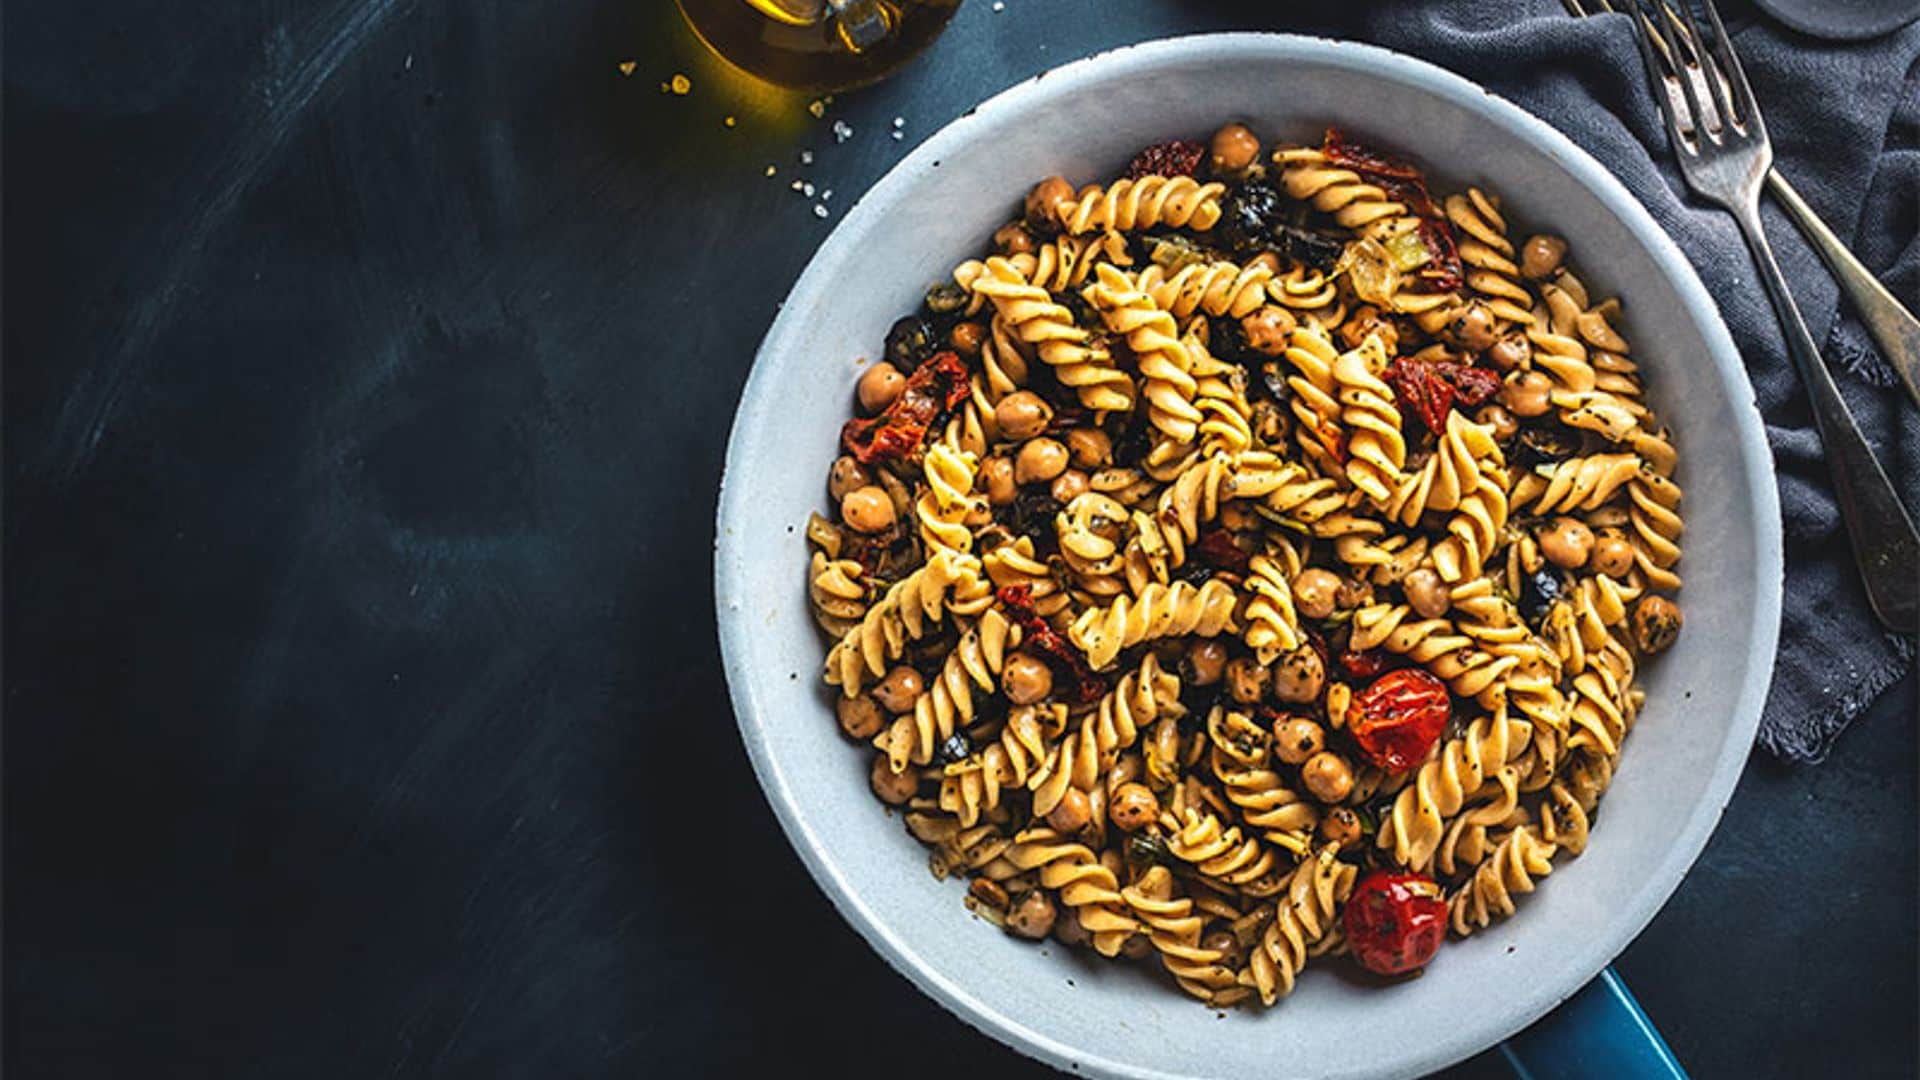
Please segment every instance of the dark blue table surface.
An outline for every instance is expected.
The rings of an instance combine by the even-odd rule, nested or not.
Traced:
[[[689,1075],[819,1067],[977,1078],[1043,1072],[947,1015],[890,972],[828,908],[779,834],[739,748],[717,660],[708,580],[714,490],[733,402],[773,309],[828,228],[787,185],[797,175],[832,190],[835,216],[916,141],[988,94],[1058,63],[1117,44],[1206,28],[1312,25],[1301,5],[1010,0],[1003,14],[973,0],[924,63],[814,120],[800,97],[755,89],[702,54],[667,3],[334,2],[101,8],[21,0],[5,10],[5,1066],[16,1076]],[[1915,993],[1915,696],[1910,678],[1846,736],[1825,766],[1796,770],[1756,756],[1704,858],[1617,967],[1697,1076],[1910,1074]],[[694,81],[686,98],[657,89],[676,71]],[[1502,1075],[1485,1055],[1453,1075]],[[839,146],[826,127],[837,116],[855,129]]]

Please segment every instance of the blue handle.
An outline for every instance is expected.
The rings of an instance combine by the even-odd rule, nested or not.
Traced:
[[[1617,974],[1609,967],[1595,980],[1543,1019],[1500,1045],[1502,1053],[1520,1080],[1639,1080],[1687,1080],[1686,1072]]]

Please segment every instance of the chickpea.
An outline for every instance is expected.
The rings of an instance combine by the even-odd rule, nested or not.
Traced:
[[[1017,705],[1033,704],[1045,698],[1052,690],[1053,678],[1051,669],[1045,662],[1024,651],[1017,651],[1007,657],[1001,675],[1002,686],[1009,701]]]
[[[1325,668],[1318,652],[1310,645],[1304,645],[1278,658],[1274,669],[1272,688],[1274,697],[1282,702],[1293,703],[1308,703],[1317,698],[1325,682]]]
[[[1116,790],[1109,805],[1109,816],[1114,825],[1125,831],[1134,831],[1156,820],[1160,812],[1160,806],[1154,793],[1141,783],[1126,783]]]
[[[1534,280],[1542,280],[1554,274],[1560,267],[1566,254],[1568,246],[1565,240],[1557,236],[1543,234],[1529,237],[1521,247],[1521,275]]]
[[[1331,572],[1317,567],[1302,569],[1292,582],[1294,605],[1299,614],[1311,619],[1319,620],[1328,618],[1335,609],[1337,594],[1342,584],[1340,578]]]
[[[1264,695],[1272,678],[1272,671],[1250,656],[1232,659],[1226,666],[1225,677],[1229,693],[1237,703],[1250,705],[1258,703]]]
[[[850,527],[860,532],[870,534],[885,531],[894,525],[896,517],[895,507],[887,492],[880,486],[868,485],[849,492],[843,496],[840,503],[842,520]]]
[[[1325,749],[1325,735],[1321,725],[1304,717],[1295,716],[1276,722],[1273,729],[1275,737],[1274,753],[1285,764],[1300,765]]]
[[[1069,459],[1068,452],[1062,444],[1050,438],[1034,438],[1025,443],[1016,455],[1014,467],[1016,483],[1023,485],[1038,482],[1050,482],[1066,470]]]
[[[903,713],[913,708],[915,701],[925,689],[924,680],[918,671],[908,665],[899,665],[891,669],[881,681],[874,686],[871,694],[877,702],[891,713]]]
[[[1078,470],[1069,469],[1058,476],[1052,483],[1051,494],[1055,501],[1064,505],[1089,489],[1089,481],[1086,473]]]
[[[1552,387],[1551,379],[1539,371],[1527,371],[1515,376],[1510,376],[1499,395],[1501,402],[1516,417],[1528,418],[1545,414],[1551,406],[1549,395]]]
[[[974,899],[995,910],[1005,911],[1009,903],[1009,898],[1005,890],[999,883],[984,877],[976,877],[970,884],[969,893]]]
[[[1518,432],[1518,422],[1508,410],[1498,404],[1488,403],[1477,411],[1474,418],[1477,422],[1490,428],[1496,438],[1503,441],[1511,438]]]
[[[1187,649],[1181,668],[1181,676],[1191,686],[1208,686],[1218,683],[1223,676],[1227,658],[1227,649],[1218,640],[1209,638],[1197,638]]]
[[[908,802],[917,794],[919,785],[919,774],[911,767],[899,773],[893,772],[886,754],[876,754],[870,773],[870,786],[876,796],[889,805],[899,806]]]
[[[1055,905],[1044,890],[1035,889],[1026,893],[1015,902],[1007,917],[1007,927],[1016,935],[1033,940],[1044,939],[1053,929],[1057,916]]]
[[[1337,844],[1343,849],[1351,848],[1362,839],[1362,827],[1357,813],[1350,807],[1339,806],[1331,808],[1322,818],[1319,827],[1320,838],[1329,843]]]
[[[1130,960],[1141,960],[1145,959],[1153,954],[1154,948],[1149,937],[1145,934],[1137,933],[1125,940],[1120,951],[1122,956]]]
[[[1526,365],[1530,362],[1532,346],[1528,339],[1521,332],[1514,332],[1501,337],[1487,350],[1485,355],[1492,366],[1503,371],[1511,371]]]
[[[1221,954],[1221,962],[1229,966],[1237,966],[1240,958],[1240,942],[1231,930],[1221,928],[1209,932],[1201,939],[1200,947],[1210,952]]]
[[[1485,305],[1476,301],[1465,306],[1452,322],[1451,329],[1454,339],[1464,348],[1473,352],[1482,352],[1496,343],[1495,322],[1491,312]]]
[[[905,377],[890,363],[879,360],[862,373],[856,383],[856,394],[861,410],[870,414],[879,412],[898,398],[905,385]]]
[[[1266,305],[1242,318],[1240,324],[1248,346],[1256,352],[1268,356],[1279,356],[1286,350],[1291,335],[1297,325],[1295,317],[1285,309],[1274,305]]]
[[[1052,419],[1053,409],[1038,395],[1030,391],[1022,390],[1009,394],[998,402],[994,411],[995,422],[1004,438],[1015,441],[1028,440],[1042,433]]]
[[[1064,440],[1074,467],[1082,469],[1096,469],[1111,463],[1112,455],[1112,441],[1107,434],[1097,428],[1079,427],[1066,432]]]
[[[1007,256],[1032,253],[1036,247],[1034,237],[1020,222],[1011,222],[997,229],[991,239],[998,253]]]
[[[1436,570],[1426,567],[1420,567],[1408,573],[1401,584],[1409,605],[1423,619],[1440,618],[1450,609],[1450,594]]]
[[[848,492],[871,485],[873,481],[870,472],[851,456],[843,455],[835,460],[829,471],[829,493],[831,498],[837,502],[843,499]]]
[[[1382,317],[1378,308],[1372,305],[1361,305],[1340,327],[1337,334],[1347,349],[1358,348],[1369,335],[1378,335],[1389,356],[1395,355],[1398,348],[1398,332],[1394,325]]]
[[[1220,175],[1232,175],[1240,173],[1257,160],[1261,148],[1259,139],[1243,123],[1229,123],[1218,129],[1212,137],[1210,149],[1210,161],[1213,171]]]
[[[1354,778],[1350,765],[1344,758],[1334,752],[1322,751],[1306,761],[1302,768],[1302,780],[1310,793],[1323,802],[1336,803],[1344,799],[1352,790]]]
[[[1087,825],[1092,818],[1092,806],[1086,794],[1076,788],[1068,787],[1060,801],[1046,817],[1048,824],[1059,833],[1066,835],[1077,833]]]
[[[1630,542],[1619,531],[1609,529],[1601,533],[1596,540],[1592,558],[1593,568],[1600,573],[1616,579],[1624,579],[1634,566],[1634,550]]]
[[[1183,660],[1186,652],[1186,646],[1180,638],[1161,638],[1147,646],[1158,660],[1163,668],[1173,668]]]
[[[1674,602],[1662,595],[1646,595],[1636,604],[1631,616],[1631,626],[1634,637],[1642,652],[1650,655],[1664,651],[1673,644],[1682,626],[1681,612]]]
[[[973,357],[979,354],[985,335],[985,329],[978,322],[965,321],[955,324],[949,333],[949,345],[962,356]]]
[[[1053,935],[1056,941],[1070,948],[1077,948],[1091,944],[1091,935],[1081,923],[1076,912],[1070,907],[1063,917],[1057,918],[1053,931]]]
[[[1057,230],[1063,219],[1063,210],[1074,198],[1076,194],[1074,187],[1062,177],[1055,175],[1042,180],[1030,191],[1025,203],[1025,221],[1030,228],[1050,232]]]
[[[841,729],[849,738],[865,741],[878,734],[885,721],[885,716],[873,698],[865,693],[854,697],[841,696],[836,702],[836,715]]]
[[[1568,517],[1558,517],[1553,520],[1548,529],[1538,534],[1538,540],[1542,554],[1556,566],[1566,569],[1577,569],[1585,565],[1591,554],[1595,542],[1593,533],[1582,521]]]
[[[1357,577],[1349,576],[1341,579],[1335,597],[1336,608],[1345,610],[1368,605],[1372,599],[1372,586],[1367,582]]]
[[[1011,504],[1017,496],[1017,486],[1014,480],[1014,467],[1011,460],[1003,456],[996,456],[988,459],[981,467],[981,479],[991,505],[1002,506]]]

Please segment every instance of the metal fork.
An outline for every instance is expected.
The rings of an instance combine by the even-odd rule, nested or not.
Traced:
[[[1765,174],[1767,188],[1811,243],[1849,299],[1881,353],[1898,374],[1910,398],[1920,406],[1920,321],[1855,257],[1777,169],[1769,168]],[[1625,10],[1635,0],[1561,0],[1569,14],[1582,18],[1594,11],[1639,15]],[[1668,2],[1660,5],[1668,25],[1675,33],[1686,34],[1685,25]],[[1696,72],[1696,77],[1712,76],[1724,89],[1726,76],[1714,68],[1709,55],[1706,74]],[[1678,99],[1682,92],[1677,79],[1665,82],[1664,89],[1670,99]],[[1710,114],[1714,106],[1704,84],[1696,87],[1708,96],[1705,106]],[[1672,60],[1659,39],[1655,46],[1663,50],[1663,59]],[[1681,121],[1691,135],[1691,116]]]
[[[1703,0],[1710,33],[1703,33],[1690,4],[1682,0],[1677,21],[1662,0],[1630,0],[1638,15],[1635,36],[1684,179],[1698,195],[1721,206],[1736,218],[1783,328],[1788,351],[1809,395],[1838,501],[1872,609],[1883,624],[1900,633],[1915,633],[1920,613],[1920,538],[1824,364],[1790,293],[1764,233],[1758,207],[1763,181],[1772,164],[1772,147],[1747,79],[1711,0]],[[1679,84],[1680,95],[1666,93],[1670,78]]]

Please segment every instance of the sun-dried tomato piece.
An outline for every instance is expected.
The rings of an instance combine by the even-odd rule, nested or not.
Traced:
[[[1422,285],[1425,292],[1446,292],[1460,288],[1463,283],[1463,268],[1451,226],[1444,218],[1433,217],[1422,221],[1417,232],[1432,259],[1416,273],[1416,281]]]
[[[1234,544],[1232,534],[1225,529],[1215,528],[1202,534],[1192,549],[1199,559],[1215,568],[1243,574],[1247,572],[1251,556]]]
[[[1193,177],[1207,152],[1206,147],[1198,142],[1175,139],[1147,147],[1137,154],[1128,167],[1125,174],[1129,179],[1137,179],[1149,175]]]
[[[1388,654],[1379,649],[1360,651],[1342,651],[1338,657],[1339,666],[1350,676],[1357,678],[1370,678],[1385,670],[1388,662]]]
[[[1449,411],[1457,406],[1474,407],[1490,399],[1502,387],[1499,378],[1489,370],[1446,361],[1426,361],[1402,357],[1394,361],[1386,373],[1386,380],[1394,390],[1396,401],[1405,417],[1417,417],[1436,435],[1444,430]]]
[[[1362,144],[1351,141],[1343,131],[1330,126],[1324,133],[1322,151],[1330,161],[1355,171],[1380,177],[1417,181],[1420,177],[1418,169],[1411,163]]]
[[[1098,700],[1108,689],[1107,681],[1089,667],[1079,651],[1057,633],[1033,608],[1031,585],[1022,584],[1000,587],[995,594],[1024,633],[1022,648],[1040,654],[1054,672],[1057,690],[1064,684],[1068,688],[1060,696],[1073,703],[1088,704]]]
[[[1477,406],[1484,403],[1500,391],[1503,384],[1495,373],[1486,369],[1469,365],[1441,363],[1441,377],[1453,385],[1458,403],[1465,406]]]
[[[917,449],[930,429],[969,393],[968,371],[955,352],[945,350],[927,359],[908,377],[900,395],[880,413],[872,418],[850,420],[843,426],[841,441],[846,450],[863,464],[900,459]]]

